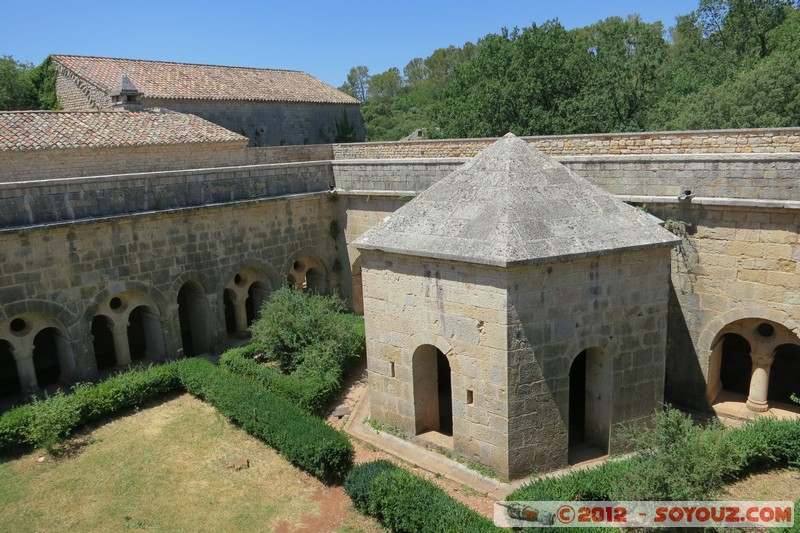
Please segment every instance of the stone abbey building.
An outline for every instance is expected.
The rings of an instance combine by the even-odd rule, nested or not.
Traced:
[[[243,334],[272,290],[285,283],[322,292],[340,291],[366,320],[370,395],[373,416],[413,437],[429,440],[513,478],[566,466],[587,449],[614,452],[618,425],[644,420],[661,400],[706,411],[725,403],[751,413],[786,409],[800,382],[800,128],[711,131],[254,147],[250,138],[194,114],[162,109],[0,113],[0,392],[9,401],[40,390],[87,380],[138,361],[159,361],[219,350],[229,336]]]

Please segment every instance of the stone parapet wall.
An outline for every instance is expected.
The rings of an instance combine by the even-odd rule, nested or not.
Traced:
[[[696,196],[739,199],[800,201],[800,187],[796,186],[800,171],[800,153],[794,154],[711,154],[624,156],[580,156],[558,157],[560,162],[614,195],[677,196],[687,188]],[[337,187],[343,190],[421,192],[469,159],[463,158],[446,158],[334,161],[333,170]]]
[[[0,183],[47,180],[54,179],[115,174],[124,174],[194,168],[206,168],[247,164],[247,154],[244,141],[233,142],[146,146],[22,151],[0,151]]]
[[[250,166],[165,172],[132,174],[13,183],[0,183],[0,227],[14,227],[154,211],[162,211],[181,208],[306,193],[328,191],[333,181],[330,163],[322,162]]]
[[[526,137],[524,139],[542,152],[556,156],[595,155],[697,154],[706,153],[757,153],[800,152],[800,128],[776,128],[770,129],[713,130],[697,131],[593,134]],[[458,139],[340,144],[333,147],[336,160],[349,159],[438,158],[443,157],[471,157],[494,142],[496,138]]]

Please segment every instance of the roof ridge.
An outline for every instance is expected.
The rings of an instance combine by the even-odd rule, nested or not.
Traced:
[[[304,71],[293,69],[283,69],[264,67],[254,67],[227,65],[173,61],[169,61],[145,59],[138,59],[114,57],[86,55],[72,54],[50,54],[52,58],[63,57],[67,57],[89,59],[95,59],[138,62],[155,63],[178,65],[215,67],[222,68],[228,68],[263,71],[292,72],[311,75]]]

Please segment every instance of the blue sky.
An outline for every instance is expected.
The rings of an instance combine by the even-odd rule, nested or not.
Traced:
[[[79,0],[6,0],[0,14],[0,55],[12,55],[15,59],[38,64],[50,53],[73,54],[302,70],[334,86],[342,85],[351,66],[365,65],[375,74],[394,66],[401,69],[414,57],[427,57],[437,48],[474,42],[488,33],[498,33],[502,27],[523,27],[557,18],[568,28],[584,26],[610,16],[638,13],[649,23],[660,19],[666,27],[673,25],[676,16],[695,10],[699,0],[570,0],[552,1],[496,0],[411,0],[346,2],[304,1],[207,1],[183,2],[136,0],[83,1]]]

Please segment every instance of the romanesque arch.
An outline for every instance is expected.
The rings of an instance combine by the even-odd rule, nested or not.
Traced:
[[[41,387],[71,382],[75,371],[75,364],[71,341],[64,325],[53,315],[35,312],[27,312],[13,315],[0,323],[0,355],[3,374],[0,380],[10,383],[16,375],[19,391],[25,394],[35,393]],[[14,364],[12,368],[9,356]]]
[[[596,450],[601,455],[607,454],[609,449],[613,392],[613,358],[603,349],[596,346],[581,350],[572,360],[569,373],[568,441],[571,463],[584,460],[588,449]]]
[[[207,352],[210,348],[210,335],[211,330],[209,305],[204,288],[200,283],[194,280],[188,280],[181,287],[177,295],[179,322],[183,352],[187,356],[192,356]]]
[[[244,267],[235,272],[223,288],[223,302],[227,334],[235,334],[244,335],[252,322],[257,318],[263,303],[268,297],[272,290],[273,286],[267,273],[260,268]]]
[[[135,290],[124,290],[106,296],[98,305],[93,306],[94,311],[91,320],[95,360],[99,369],[110,367],[113,353],[114,366],[127,366],[134,360],[146,359],[164,360],[166,356],[163,321],[159,307],[148,294]]]
[[[772,318],[789,318],[781,313],[773,312],[771,318],[751,316],[734,320],[721,327],[711,343],[708,370],[707,394],[710,404],[720,400],[731,401],[744,401],[751,411],[762,412],[770,409],[770,401],[780,401],[778,397],[784,398],[787,391],[796,387],[800,390],[800,379],[797,374],[788,374],[780,368],[790,371],[800,366],[790,354],[800,354],[800,340],[796,332],[783,323],[772,320]],[[771,377],[776,360],[780,373],[775,377]],[[775,385],[778,389],[770,393],[770,385]]]
[[[327,268],[320,258],[309,255],[305,255],[296,259],[292,264],[287,274],[287,282],[291,285],[304,291],[315,292],[321,294],[327,294],[329,291],[329,284]]]

